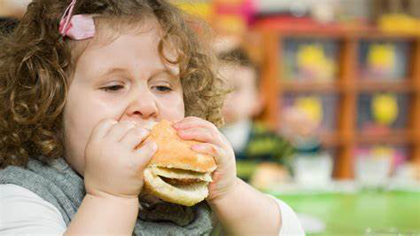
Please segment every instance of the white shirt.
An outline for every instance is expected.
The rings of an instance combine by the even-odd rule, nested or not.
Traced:
[[[0,235],[63,235],[66,229],[66,225],[59,210],[50,203],[44,200],[36,194],[29,190],[19,186],[10,184],[0,185]]]
[[[29,190],[19,186],[10,184],[0,184],[0,235],[4,236],[25,235],[63,235],[66,229],[66,225],[59,210],[55,206],[41,198],[41,197]],[[285,203],[273,197],[277,202],[281,213],[282,225],[279,235],[304,235],[299,220],[293,210]]]
[[[242,151],[245,149],[251,132],[252,132],[252,121],[248,119],[234,123],[234,124],[225,125],[221,130],[232,146],[235,152]]]

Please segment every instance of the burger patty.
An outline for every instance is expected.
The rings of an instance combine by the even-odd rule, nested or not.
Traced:
[[[194,178],[188,179],[174,179],[168,178],[161,176],[160,177],[161,179],[167,183],[171,185],[178,186],[183,186],[190,185],[196,183],[203,183],[206,182],[199,179],[192,179]]]

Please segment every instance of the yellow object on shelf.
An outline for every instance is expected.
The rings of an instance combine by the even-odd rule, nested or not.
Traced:
[[[397,99],[394,94],[381,94],[373,97],[372,104],[372,111],[374,120],[378,123],[384,125],[389,125],[391,124],[397,119],[399,111]]]
[[[382,16],[379,20],[379,28],[384,31],[389,32],[403,33],[414,34],[420,35],[420,19],[415,18],[405,14],[387,14]]]
[[[214,0],[212,1],[216,4],[233,5],[239,5],[245,2],[245,0]]]
[[[246,32],[247,26],[247,24],[245,20],[242,16],[233,14],[220,14],[222,15],[218,15],[215,21],[215,26],[214,26],[219,32],[228,33],[241,33]]]
[[[376,147],[372,147],[372,148],[370,151],[371,157],[375,158],[373,159],[384,158],[393,158],[395,155],[395,149],[391,147],[383,146],[374,146]]]
[[[315,96],[309,96],[311,97],[307,97],[297,98],[295,101],[295,107],[305,113],[309,119],[318,124],[322,123],[323,117],[323,105],[319,98]]]
[[[335,71],[335,66],[334,61],[328,58],[325,53],[324,49],[322,45],[314,44],[310,44],[308,45],[303,45],[298,48],[297,57],[297,64],[299,69],[306,71],[310,71],[312,75],[313,79],[320,80],[320,81],[324,80],[328,81],[333,79]]]
[[[370,46],[368,56],[368,63],[369,67],[378,69],[379,68],[386,69],[393,68],[395,65],[395,46],[391,44],[374,44]]]
[[[188,13],[192,15],[198,16],[208,21],[214,16],[214,6],[212,2],[213,1],[207,0],[196,1],[178,0],[172,0],[171,2],[176,6]]]

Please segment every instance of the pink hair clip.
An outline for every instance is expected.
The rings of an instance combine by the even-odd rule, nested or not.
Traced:
[[[77,0],[72,0],[72,1],[67,8],[61,18],[59,26],[59,33],[64,37],[68,37],[75,40],[81,40],[91,38],[95,35],[95,26],[92,15],[72,15],[76,1]]]

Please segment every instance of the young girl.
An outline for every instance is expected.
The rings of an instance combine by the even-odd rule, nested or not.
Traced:
[[[299,222],[291,209],[282,202],[256,191],[235,176],[235,158],[231,147],[215,126],[223,123],[220,111],[225,92],[213,66],[213,58],[202,41],[196,35],[197,25],[185,18],[181,12],[164,0],[82,0],[76,1],[34,0],[16,30],[0,43],[0,148],[0,202],[0,234],[60,234],[179,235],[207,235],[214,232],[216,218],[226,233],[241,235],[264,234],[303,234]],[[147,127],[152,123],[164,119],[173,121],[180,137],[187,140],[196,140],[203,143],[193,147],[196,151],[213,155],[218,166],[213,176],[207,201],[190,208],[153,201],[139,200],[143,187],[143,171],[158,147],[152,142],[143,143],[149,133]]]

